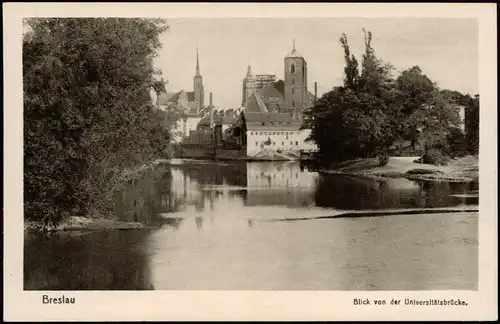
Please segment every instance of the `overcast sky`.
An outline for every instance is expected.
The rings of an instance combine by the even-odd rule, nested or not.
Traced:
[[[362,27],[373,32],[372,44],[378,57],[391,64],[400,71],[418,64],[425,74],[438,83],[440,87],[473,94],[478,93],[478,28],[476,19],[455,18],[451,19],[389,18],[256,18],[197,18],[193,19],[167,19],[170,29],[160,37],[163,44],[156,64],[168,82],[167,91],[192,90],[192,81],[195,71],[197,44],[199,48],[201,73],[203,77],[207,104],[209,92],[213,92],[214,104],[221,108],[233,108],[241,106],[242,82],[250,63],[254,74],[276,74],[279,80],[283,78],[283,60],[286,54],[292,50],[293,38],[296,43],[296,50],[308,61],[308,73],[309,91],[314,92],[314,81],[318,82],[318,95],[342,83],[344,65],[343,52],[339,39],[342,33],[346,33],[353,52],[360,59],[364,48]]]

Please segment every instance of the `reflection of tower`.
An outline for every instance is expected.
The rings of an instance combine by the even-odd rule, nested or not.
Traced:
[[[183,172],[183,200],[186,201],[187,195],[187,177],[186,172]]]
[[[203,217],[198,216],[194,218],[196,219],[195,220],[196,226],[198,230],[202,230],[203,226]]]
[[[205,193],[203,190],[198,196],[198,198],[196,202],[195,209],[200,212],[204,210],[205,200]]]
[[[214,197],[213,192],[210,192],[209,200],[210,206],[210,210],[213,210],[214,208]]]

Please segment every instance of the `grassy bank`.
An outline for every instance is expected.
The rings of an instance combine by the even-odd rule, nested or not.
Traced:
[[[479,181],[479,162],[477,157],[473,156],[466,156],[455,160],[452,160],[446,165],[439,166],[427,164],[415,163],[416,158],[402,157],[391,157],[387,165],[380,166],[377,158],[369,159],[363,159],[343,162],[337,169],[323,169],[319,171],[325,173],[374,178],[404,178],[414,180],[461,182]]]

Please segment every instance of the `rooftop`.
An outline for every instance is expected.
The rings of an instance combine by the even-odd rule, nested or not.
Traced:
[[[247,130],[253,131],[258,130],[266,130],[270,129],[279,130],[290,130],[292,131],[299,130],[301,126],[301,122],[293,118],[290,114],[286,113],[274,113],[246,112],[246,110],[243,114],[244,116]]]
[[[302,56],[296,51],[295,46],[295,40],[293,40],[293,48],[292,52],[291,52],[285,57],[288,58],[302,58]]]

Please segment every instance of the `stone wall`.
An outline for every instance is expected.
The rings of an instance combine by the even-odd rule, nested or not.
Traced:
[[[217,149],[216,157],[217,159],[228,160],[245,160],[247,159],[246,150],[244,149]]]
[[[189,145],[190,146],[184,145],[183,145],[180,151],[180,158],[201,159],[213,159],[214,157],[214,150],[213,146]]]

